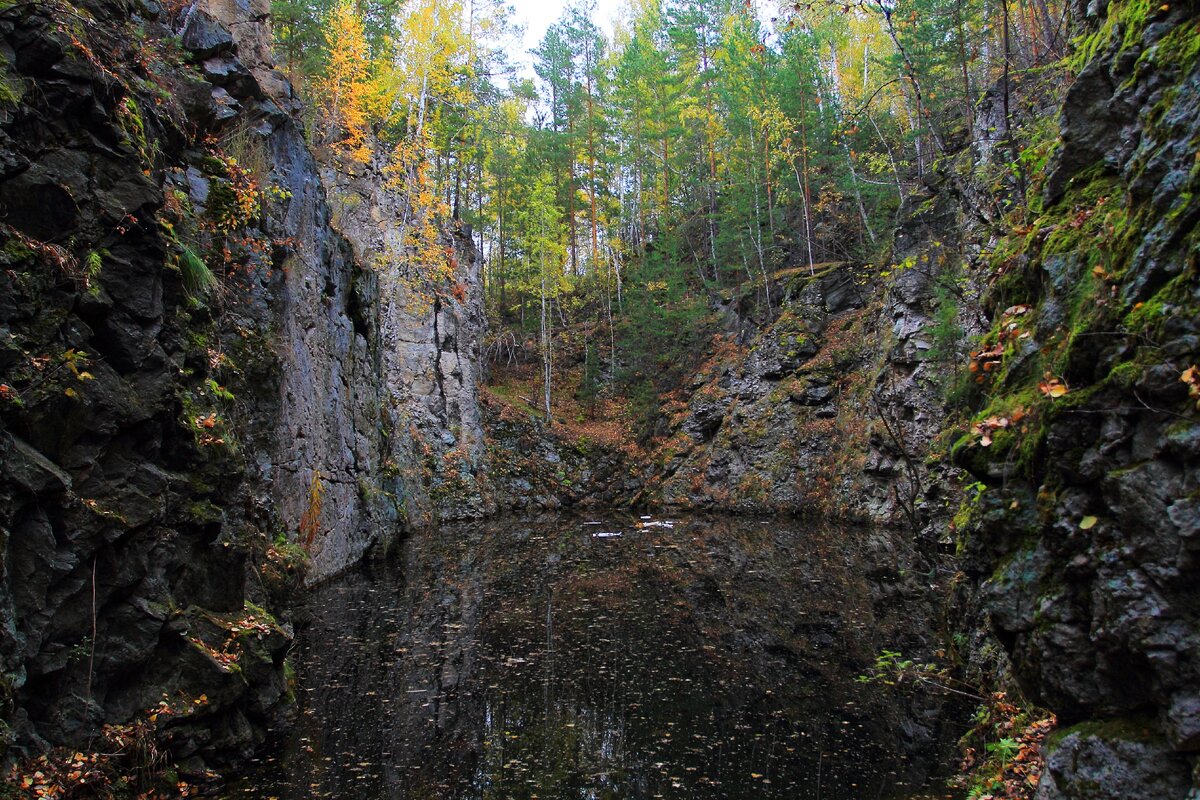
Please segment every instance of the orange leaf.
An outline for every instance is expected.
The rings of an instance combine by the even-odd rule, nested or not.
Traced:
[[[1045,379],[1039,383],[1038,387],[1040,392],[1044,395],[1051,398],[1057,398],[1067,394],[1069,390],[1066,384],[1058,378],[1047,375]]]

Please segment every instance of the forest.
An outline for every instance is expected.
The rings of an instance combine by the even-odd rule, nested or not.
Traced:
[[[407,191],[414,247],[429,275],[450,274],[433,219],[469,226],[482,256],[491,358],[504,362],[518,350],[541,361],[538,405],[548,418],[559,386],[555,350],[558,339],[580,365],[569,382],[572,395],[592,414],[599,397],[632,398],[640,431],[657,415],[656,395],[679,382],[715,329],[713,310],[735,291],[756,291],[770,323],[774,286],[798,269],[811,274],[837,264],[885,263],[902,209],[966,145],[1001,154],[990,180],[1004,189],[992,216],[998,225],[1024,225],[1024,192],[1038,193],[1048,131],[1031,123],[1033,106],[1053,102],[1070,35],[1068,5],[1040,0],[782,3],[778,8],[718,0],[631,3],[608,37],[585,2],[570,5],[533,51],[533,79],[513,61],[512,13],[499,2],[276,2],[272,6],[277,47],[293,81],[314,102],[314,134],[336,151],[342,169],[380,169]],[[988,95],[1001,97],[1002,114],[977,127],[976,106]]]

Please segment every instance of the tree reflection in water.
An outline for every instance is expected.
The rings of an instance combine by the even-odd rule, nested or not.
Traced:
[[[856,681],[884,647],[915,655],[930,651],[936,594],[900,534],[791,520],[689,517],[671,526],[633,519],[546,517],[450,525],[412,536],[393,557],[376,559],[314,592],[297,659],[299,718],[291,733],[230,792],[230,797],[431,798],[864,798],[917,796],[955,737],[943,698],[900,694],[890,687]]]

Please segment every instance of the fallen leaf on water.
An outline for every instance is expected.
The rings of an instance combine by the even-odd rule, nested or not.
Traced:
[[[1090,515],[1083,517],[1079,524],[1080,530],[1089,530],[1096,525],[1099,519],[1095,516]]]

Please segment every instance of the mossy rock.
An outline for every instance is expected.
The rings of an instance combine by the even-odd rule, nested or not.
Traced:
[[[1146,743],[1162,741],[1163,737],[1153,716],[1146,714],[1089,720],[1056,730],[1047,738],[1047,746],[1052,750],[1056,749],[1067,736],[1074,734],[1084,737],[1094,737],[1107,740],[1116,740]]]

